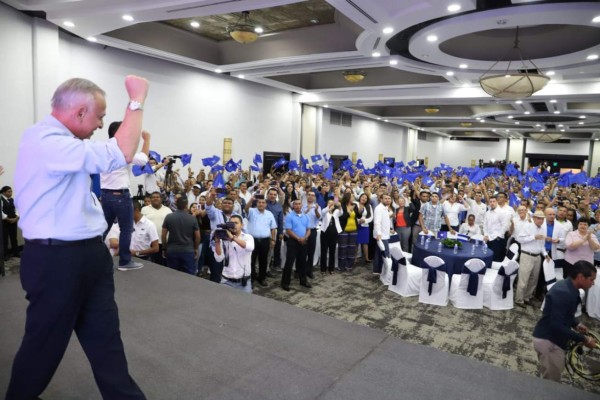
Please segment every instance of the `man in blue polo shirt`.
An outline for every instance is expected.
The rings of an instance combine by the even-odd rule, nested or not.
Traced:
[[[311,232],[307,242],[307,253],[306,274],[310,279],[314,279],[313,273],[314,255],[316,247],[317,231],[317,226],[321,218],[320,210],[321,210],[315,199],[315,194],[312,190],[306,193],[306,203],[302,209],[303,213],[308,217],[309,223],[309,228]]]
[[[284,219],[282,205],[277,201],[278,191],[276,188],[270,188],[267,192],[267,198],[266,209],[272,213],[275,219],[277,226],[277,233],[275,246],[273,249],[272,266],[272,270],[280,270],[281,266],[281,246],[283,239],[284,228],[283,221]],[[285,194],[281,193],[281,199],[283,200]],[[278,188],[280,192],[282,188]],[[268,272],[267,276],[269,276]]]
[[[273,215],[269,210],[266,210],[267,203],[263,195],[256,195],[246,204],[246,212],[248,216],[248,232],[254,239],[254,248],[251,258],[251,271],[252,279],[257,281],[262,287],[267,286],[266,280],[268,255],[270,248],[274,248],[276,242],[277,224]],[[256,270],[255,266],[257,258],[259,263],[258,278],[256,275]],[[250,207],[256,200],[256,208],[250,208]]]
[[[288,236],[287,245],[286,259],[282,277],[281,285],[283,290],[289,291],[292,272],[292,265],[295,263],[301,286],[308,288],[313,287],[307,280],[305,267],[307,254],[307,241],[310,235],[309,222],[308,217],[302,213],[302,203],[299,199],[293,201],[293,211],[286,216],[285,221],[285,229]]]

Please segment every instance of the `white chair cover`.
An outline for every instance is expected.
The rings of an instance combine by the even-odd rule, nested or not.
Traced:
[[[586,303],[587,312],[589,316],[593,318],[600,319],[600,284],[596,284],[591,287],[588,291]],[[600,275],[600,268],[596,268],[597,272],[597,276]]]
[[[416,296],[419,294],[420,282],[422,274],[422,269],[410,264],[409,264],[400,246],[390,246],[390,252],[393,263],[397,266],[396,281],[394,284],[393,278],[394,274],[392,270],[392,281],[388,287],[390,291],[392,291],[404,297]]]
[[[507,264],[506,263],[510,260],[514,260],[515,261],[519,258],[520,247],[519,243],[515,242],[513,242],[509,247],[507,251],[507,253],[503,261],[499,262],[492,262],[492,264],[491,268],[497,270],[502,266]]]
[[[555,262],[552,260],[544,260],[543,264],[543,268],[545,277],[546,285],[548,292],[552,287],[558,280],[558,278],[556,274],[557,270],[561,271],[561,281],[562,279],[562,268],[555,268]],[[583,289],[579,289],[582,302],[578,306],[574,317],[578,317],[582,315],[582,306],[585,293]],[[543,310],[545,305],[545,298],[540,309]]]
[[[419,296],[419,302],[422,303],[442,306],[446,306],[448,303],[449,281],[448,276],[445,270],[439,270],[435,271],[435,278],[436,282],[431,284],[431,293],[429,293],[430,282],[428,279],[430,268],[438,268],[445,265],[444,261],[440,258],[436,256],[429,256],[424,259],[420,283]]]
[[[514,306],[514,301],[513,286],[519,266],[517,262],[513,260],[509,260],[505,266],[503,266],[503,271],[487,269],[487,270],[483,280],[483,306],[491,310],[511,310]],[[506,295],[504,295],[504,290],[506,290]],[[504,273],[504,275],[499,274]]]
[[[485,262],[480,259],[474,258],[469,260],[465,264],[465,268],[472,272],[470,273],[464,271],[460,274],[454,274],[451,279],[449,294],[449,300],[454,307],[462,309],[483,309],[483,292],[482,287],[485,270]],[[471,293],[469,293],[469,285],[471,281]]]
[[[392,282],[393,275],[392,270],[392,261],[391,252],[392,248],[396,247],[400,248],[400,243],[397,235],[392,235],[388,241],[388,245],[390,250],[390,254],[388,254],[388,257],[384,257],[382,271],[380,275],[380,280],[384,285],[389,286]],[[382,241],[380,239],[377,244],[381,251],[385,251],[385,247]]]

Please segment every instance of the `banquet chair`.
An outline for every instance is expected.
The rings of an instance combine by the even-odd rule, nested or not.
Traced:
[[[422,269],[415,266],[409,263],[404,255],[400,246],[390,246],[390,252],[392,263],[392,280],[388,288],[389,290],[399,294],[404,297],[410,297],[419,295],[422,273]]]
[[[461,309],[483,309],[483,294],[482,285],[486,267],[485,262],[480,259],[472,258],[465,263],[461,274],[453,274],[450,282],[449,299],[450,303],[455,307]]]
[[[600,284],[594,285],[589,289],[588,288],[588,293],[586,301],[586,307],[588,315],[593,318],[600,319]],[[597,275],[600,275],[600,268],[596,267]]]
[[[551,260],[543,260],[543,268],[545,279],[546,287],[548,292],[554,285],[559,280],[563,280],[557,277],[556,271],[561,269],[555,268],[555,264],[554,260],[550,259]],[[582,315],[582,303],[585,295],[585,291],[583,289],[579,289],[581,300],[582,300],[578,306],[574,317],[578,317]],[[540,308],[543,311],[545,304],[545,298]],[[562,273],[561,275],[562,279]]]
[[[421,265],[422,272],[421,275],[419,293],[419,302],[421,303],[444,306],[448,305],[449,279],[446,270],[446,264],[440,257],[434,256],[428,256],[423,261]]]
[[[389,286],[392,282],[393,273],[392,270],[393,261],[391,255],[391,249],[396,247],[400,248],[400,243],[398,235],[391,235],[388,241],[389,253],[385,253],[385,246],[381,240],[377,241],[377,245],[384,254],[383,266],[382,271],[380,275],[380,280],[384,285]]]
[[[514,308],[514,301],[513,284],[518,272],[519,265],[515,260],[510,260],[498,270],[491,270],[491,273],[486,273],[483,280],[483,306],[492,310],[509,310]]]
[[[492,262],[492,264],[491,268],[495,270],[498,270],[501,266],[506,265],[506,263],[510,260],[512,260],[517,261],[520,251],[520,244],[517,242],[513,242],[509,247],[507,251],[507,253],[503,261],[499,262]]]

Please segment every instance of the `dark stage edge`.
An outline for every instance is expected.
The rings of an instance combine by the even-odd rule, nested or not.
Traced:
[[[513,372],[471,359],[442,352],[432,348],[408,343],[371,328],[356,325],[255,295],[249,295],[201,279],[146,262],[146,267],[139,270],[115,273],[122,332],[131,373],[149,399],[277,399],[345,399],[446,399],[499,399],[598,399],[597,395],[521,373]],[[13,357],[20,343],[27,304],[17,275],[0,279],[0,398],[4,397]],[[90,368],[77,340],[73,337],[63,361],[50,385],[42,396],[43,400],[100,399]]]

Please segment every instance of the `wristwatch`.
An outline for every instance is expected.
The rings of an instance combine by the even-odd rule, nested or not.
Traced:
[[[142,103],[139,102],[134,100],[131,100],[128,104],[128,109],[132,111],[141,111],[143,110],[143,106]]]

